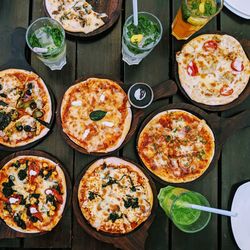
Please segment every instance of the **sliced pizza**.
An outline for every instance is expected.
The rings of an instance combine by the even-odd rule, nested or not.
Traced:
[[[63,131],[72,141],[89,152],[111,152],[118,148],[124,140],[130,128],[132,117],[130,106],[127,96],[123,89],[115,82],[108,79],[91,78],[78,83],[69,88],[64,95],[61,106],[61,120]]]
[[[104,13],[98,13],[94,11],[90,3],[84,0],[45,0],[45,5],[48,12],[51,17],[61,23],[64,29],[71,32],[82,32],[86,34],[90,33],[104,25],[106,23],[102,20],[108,15]]]
[[[17,231],[25,233],[35,233],[52,230],[60,220],[65,206],[67,194],[65,178],[63,171],[58,164],[44,157],[40,157],[31,155],[26,155],[24,156],[19,156],[6,163],[0,170],[0,216],[8,226]]]
[[[250,73],[250,63],[240,43],[233,37],[228,35],[210,34],[205,34],[195,38],[183,46],[182,50],[178,52],[176,57],[178,64],[178,72],[181,85],[189,97],[196,102],[208,105],[220,105],[227,104],[237,99],[246,87],[249,81]]]
[[[26,145],[39,139],[46,135],[49,130],[46,125],[50,123],[52,118],[52,104],[49,92],[45,84],[41,78],[33,72],[17,69],[9,69],[7,70],[0,71],[0,144],[13,148]]]
[[[131,232],[145,221],[150,216],[153,205],[153,193],[148,179],[138,167],[127,161],[114,157],[107,158],[98,160],[90,166],[80,181],[78,192],[78,199],[80,208],[84,217],[96,230],[114,234],[123,234]]]
[[[209,166],[213,158],[215,149],[214,135],[210,128],[205,121],[186,111],[182,110],[168,110],[160,113],[153,117],[142,130],[139,136],[137,148],[140,157],[146,167],[154,174],[164,181],[172,183],[179,183],[193,181],[202,175]]]

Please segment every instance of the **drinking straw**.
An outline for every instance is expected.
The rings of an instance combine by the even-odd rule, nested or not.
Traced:
[[[138,5],[137,0],[133,0],[133,21],[135,26],[138,26]]]
[[[194,204],[188,204],[188,202],[185,206],[193,209],[209,212],[222,215],[226,216],[235,217],[237,216],[237,213],[236,212],[220,209],[208,207]]]
[[[34,47],[33,50],[34,52],[39,53],[45,53],[49,51],[47,50],[49,49],[45,48]]]

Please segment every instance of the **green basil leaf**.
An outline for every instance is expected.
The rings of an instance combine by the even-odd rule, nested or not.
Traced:
[[[96,121],[100,120],[105,117],[105,116],[107,112],[105,111],[100,110],[96,110],[92,112],[91,112],[89,116],[91,120]]]

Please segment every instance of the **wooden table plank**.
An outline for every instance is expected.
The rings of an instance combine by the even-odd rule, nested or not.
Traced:
[[[138,1],[138,7],[139,11],[145,11],[156,15],[161,21],[163,28],[163,36],[159,44],[154,49],[139,65],[129,66],[124,62],[124,79],[125,83],[145,82],[152,86],[153,86],[165,80],[169,79],[169,64],[170,60],[169,41],[169,27],[168,27],[170,12],[169,1],[159,0],[150,0],[146,1]],[[146,249],[168,249],[169,242],[168,238],[169,232],[169,225],[168,220],[161,208],[158,208],[155,219],[149,230],[149,236],[146,242]],[[137,134],[136,132],[131,140],[123,149],[123,156],[139,162],[138,156],[137,155],[135,142]],[[144,117],[154,110],[169,103],[169,99],[164,99],[152,104],[149,108],[146,109]],[[125,11],[126,15],[126,18],[132,14],[132,1],[126,1]],[[157,185],[158,190],[162,186]]]
[[[67,40],[67,63],[61,71],[52,71],[47,67],[32,54],[31,63],[34,68],[37,72],[51,88],[57,100],[59,100],[63,94],[65,90],[69,87],[71,83],[75,78],[75,63],[76,45],[75,41],[71,41]],[[31,248],[40,247],[67,248],[71,248],[71,237],[72,239],[71,230],[71,209],[68,210],[60,222],[58,226],[51,232],[42,236],[26,239],[24,241],[24,247]],[[51,134],[41,143],[34,148],[46,151],[52,154],[58,158],[64,165],[71,177],[73,176],[73,151],[64,141],[56,124],[54,124]],[[32,17],[33,21],[39,17],[44,16],[43,1],[39,0],[40,1],[33,1]]]
[[[0,54],[0,65],[4,64],[8,59],[10,55],[11,47],[10,48],[11,42],[11,30],[18,26],[26,27],[28,25],[29,17],[29,8],[30,4],[28,0],[23,1],[20,6],[20,1],[16,0],[2,0],[0,3],[0,47],[1,45]],[[19,247],[21,243],[21,239],[5,239],[0,241],[0,247]],[[0,160],[9,153],[0,150]]]
[[[250,145],[249,141],[250,135],[250,128],[242,130],[235,134],[230,137],[224,146],[222,153],[222,164],[221,173],[222,177],[221,184],[221,190],[218,191],[221,192],[221,207],[225,209],[230,209],[233,196],[232,197],[233,186],[236,186],[242,182],[250,179],[250,170],[249,166],[250,158]],[[244,19],[232,14],[230,11],[225,8],[221,17],[221,28],[223,31],[233,35],[239,39],[250,39],[250,23]],[[227,250],[236,249],[237,247],[232,234],[231,228],[230,219],[226,217],[221,217],[221,250]],[[248,98],[245,102],[229,111],[223,112],[223,116],[227,117],[232,115],[246,108],[250,109],[250,99]]]
[[[98,74],[102,74],[107,75],[116,79],[120,79],[120,66],[121,26],[121,16],[118,22],[113,29],[109,33],[102,37],[100,37],[95,40],[84,41],[79,39],[77,43],[77,78],[84,76],[88,76]],[[74,218],[73,225],[73,231],[74,237],[73,246],[72,246],[74,250],[81,249],[84,245],[88,245],[88,249],[114,249],[113,245],[106,244],[99,241],[90,236],[80,227]],[[98,157],[89,156],[76,152],[75,155],[74,180],[79,174],[85,166]]]
[[[198,233],[192,234],[188,234],[183,232],[179,230],[172,224],[172,248],[177,250],[192,249],[194,245],[194,241],[200,244],[204,250],[217,249],[217,217],[212,215],[212,218],[208,225],[205,229]],[[218,166],[216,166],[207,174],[198,179],[193,182],[185,184],[179,185],[187,189],[198,192],[204,195],[208,200],[212,206],[217,206],[217,194],[218,170]],[[217,23],[216,18],[209,22],[206,26],[195,34],[192,38],[193,38],[208,31],[217,31]],[[180,50],[182,46],[187,42],[185,41],[178,41],[172,36],[172,50],[173,54],[172,57],[172,64],[174,64],[175,58],[175,53]],[[173,1],[172,12],[172,16],[174,20],[174,18],[181,3],[181,0]],[[183,95],[179,93],[179,95],[174,97],[172,102],[189,102]],[[173,78],[175,73],[172,71]]]

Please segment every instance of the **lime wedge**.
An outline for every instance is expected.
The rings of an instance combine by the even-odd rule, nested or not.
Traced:
[[[205,18],[195,17],[190,16],[187,20],[187,22],[195,26],[201,26],[205,24],[206,24],[207,20]]]

